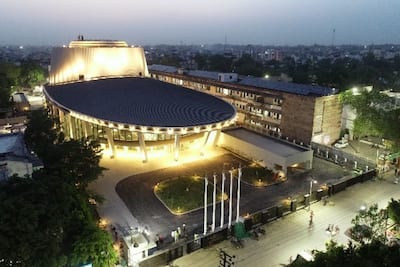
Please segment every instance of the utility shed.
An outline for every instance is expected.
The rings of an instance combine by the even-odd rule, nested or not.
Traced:
[[[218,145],[245,157],[251,159],[264,166],[275,171],[283,171],[287,176],[287,168],[293,166],[300,166],[306,169],[311,169],[312,167],[313,151],[303,147],[266,136],[241,128],[227,130],[222,132],[219,140]]]

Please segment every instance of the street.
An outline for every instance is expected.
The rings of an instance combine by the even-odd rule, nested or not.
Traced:
[[[218,266],[219,262],[219,249],[222,249],[230,255],[235,255],[235,266],[269,267],[280,266],[289,263],[290,256],[294,260],[297,254],[305,250],[309,251],[314,249],[321,250],[325,249],[325,242],[330,239],[330,235],[325,231],[330,224],[338,225],[340,232],[331,238],[341,243],[347,244],[348,238],[343,232],[351,226],[351,220],[359,209],[361,205],[370,205],[376,202],[380,208],[385,208],[390,198],[400,199],[400,185],[393,184],[393,179],[388,173],[385,180],[370,181],[352,186],[344,191],[329,198],[329,203],[324,206],[322,201],[317,203],[313,203],[311,207],[314,213],[313,220],[313,227],[309,228],[309,221],[310,215],[308,210],[302,210],[278,220],[265,225],[266,235],[261,237],[259,241],[248,239],[244,241],[244,248],[238,249],[234,248],[229,241],[225,241],[209,248],[200,250],[174,261],[175,265],[180,267],[211,266]]]

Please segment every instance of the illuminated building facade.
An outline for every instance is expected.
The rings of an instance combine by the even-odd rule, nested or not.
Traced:
[[[45,88],[45,94],[51,114],[60,120],[62,129],[67,137],[76,139],[91,136],[99,140],[103,146],[112,156],[129,152],[141,157],[143,161],[147,161],[150,155],[157,155],[161,153],[171,153],[174,159],[178,160],[180,151],[189,149],[198,148],[200,154],[207,145],[216,145],[221,129],[234,123],[236,118],[235,108],[230,104],[214,96],[150,78],[143,49],[139,47],[129,47],[125,42],[117,41],[96,41],[83,39],[71,42],[69,46],[54,49],[52,53],[49,83]]]
[[[203,92],[219,97],[232,104],[236,109],[238,115],[237,124],[249,129],[266,135],[278,137],[301,144],[307,145],[313,142],[329,145],[339,139],[340,133],[342,106],[339,101],[335,89],[331,88],[299,84],[272,81],[265,78],[258,78],[246,76],[239,76],[234,73],[223,73],[203,71],[185,71],[173,67],[160,65],[153,65],[149,67],[151,78],[179,85],[198,91]]]

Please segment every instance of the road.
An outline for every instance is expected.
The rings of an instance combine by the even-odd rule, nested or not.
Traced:
[[[340,230],[339,234],[332,238],[341,243],[347,244],[348,238],[343,232],[351,226],[351,219],[355,216],[361,205],[370,205],[374,203],[378,204],[380,208],[385,208],[388,202],[391,198],[400,199],[400,185],[393,184],[393,179],[388,173],[386,176],[387,180],[377,181],[370,181],[352,186],[344,191],[335,195],[330,198],[331,203],[325,206],[320,202],[312,204],[312,209],[314,213],[314,227],[310,230],[308,226],[309,218],[309,212],[305,210],[301,210],[264,226],[267,234],[258,241],[249,239],[245,241],[245,247],[241,249],[234,249],[228,240],[209,248],[200,250],[174,261],[175,266],[184,267],[188,266],[193,267],[218,266],[219,262],[219,249],[223,249],[230,255],[236,255],[235,266],[270,267],[281,266],[289,263],[289,257],[295,259],[296,255],[301,251],[314,249],[321,250],[325,249],[325,244],[330,238],[326,231],[329,224],[339,225]]]

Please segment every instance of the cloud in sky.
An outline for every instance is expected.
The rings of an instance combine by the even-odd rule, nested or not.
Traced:
[[[296,0],[204,0],[200,1],[180,0],[154,0],[150,1],[140,0],[61,0],[57,1],[51,0],[0,0],[0,44],[60,44],[67,43],[79,34],[83,34],[86,38],[115,39],[125,40],[130,43],[143,45],[148,44],[180,44],[222,43],[227,35],[228,42],[234,44],[272,44],[285,45],[308,44],[330,44],[332,40],[332,32],[335,28],[335,44],[400,43],[400,0],[394,0],[306,0],[302,1]]]

